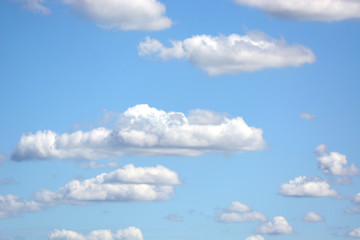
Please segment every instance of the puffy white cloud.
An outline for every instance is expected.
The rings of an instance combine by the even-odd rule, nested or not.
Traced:
[[[87,235],[86,236],[81,234],[74,231],[66,230],[65,229],[61,230],[56,229],[49,235],[49,239],[52,240],[142,240],[144,239],[141,230],[135,227],[129,227],[125,229],[119,229],[116,233],[112,233],[111,231],[107,229],[101,230],[96,230],[92,231]]]
[[[70,134],[66,133],[58,134],[52,131],[40,131],[34,134],[23,135],[12,155],[12,159],[18,161],[30,159],[47,159],[56,158],[60,159],[69,158],[96,159],[118,156],[125,154],[150,155],[177,155],[196,156],[208,152],[218,152],[227,153],[264,150],[266,144],[262,136],[262,129],[248,126],[242,117],[228,118],[209,111],[199,110],[191,111],[188,117],[179,112],[167,112],[153,108],[145,104],[132,107],[120,115],[119,119],[113,130],[101,127],[93,129],[87,132],[79,131]]]
[[[37,201],[52,206],[63,203],[76,204],[85,204],[96,201],[100,202],[105,201],[116,201],[120,202],[135,201],[161,201],[168,200],[174,191],[173,185],[182,184],[176,173],[162,166],[150,167],[140,167],[136,168],[130,164],[109,173],[104,173],[93,178],[82,181],[77,180],[73,180],[54,192],[44,189],[35,193],[34,196]]]
[[[251,222],[259,222],[257,221],[263,222],[267,220],[267,219],[266,215],[260,212],[254,211],[252,211],[250,207],[245,204],[241,203],[237,201],[234,201],[234,202],[221,213],[220,213],[218,217],[218,221],[223,222],[230,223]]]
[[[273,220],[266,223],[259,227],[257,230],[258,233],[267,234],[289,234],[293,232],[293,228],[292,227],[284,217],[280,216],[277,216],[273,218]]]
[[[350,176],[359,175],[360,173],[360,169],[353,164],[349,165],[351,166],[346,167],[348,163],[346,156],[346,155],[338,153],[339,152],[332,152],[329,154],[326,153],[327,146],[324,144],[322,144],[317,147],[316,147],[315,151],[317,155],[317,159],[319,168],[326,174],[332,175],[343,176]]]
[[[28,201],[17,196],[9,194],[5,196],[1,195],[0,196],[0,218],[6,218],[15,217],[22,213],[27,212],[34,212],[39,211],[43,208],[42,204],[32,201]]]
[[[323,217],[320,215],[314,212],[311,211],[307,213],[306,214],[303,218],[303,221],[308,222],[320,222],[325,221],[324,217]]]
[[[356,238],[360,238],[360,227],[358,228],[356,228],[352,230],[352,231],[347,234],[350,236]]]
[[[312,120],[316,119],[316,115],[304,112],[303,111],[300,115],[301,118],[311,121],[309,120]]]
[[[357,0],[304,0],[300,1],[296,0],[274,0],[270,1],[266,0],[234,0],[237,4],[244,5],[253,7],[257,7],[269,14],[277,17],[300,20],[305,20],[324,21],[328,22],[335,21],[339,21],[353,18],[358,19],[360,18],[360,2]]]
[[[179,216],[175,214],[170,214],[165,217],[163,218],[168,220],[171,221],[183,222],[183,217],[181,216]]]
[[[226,74],[233,74],[241,72],[251,72],[270,67],[277,68],[288,66],[299,66],[305,63],[311,63],[315,61],[315,55],[309,48],[299,45],[290,45],[283,39],[274,39],[264,33],[252,31],[243,36],[235,34],[223,36],[197,35],[182,41],[171,41],[171,47],[166,47],[158,40],[147,37],[145,41],[141,42],[138,47],[138,51],[140,56],[150,55],[154,55],[164,60],[173,59],[186,59],[191,63],[199,67],[211,76]]]
[[[283,184],[280,187],[279,192],[280,194],[285,196],[302,197],[319,197],[334,196],[338,195],[337,191],[330,189],[330,185],[324,180],[320,178],[316,177],[311,177],[301,176],[294,179],[295,180],[290,180],[289,183]]]
[[[22,2],[25,8],[29,10],[30,11],[37,13],[46,14],[50,14],[51,12],[51,10],[47,7],[46,7],[42,4],[46,1],[44,0],[16,0],[14,1]]]
[[[264,238],[260,235],[253,235],[255,236],[250,236],[245,239],[246,240],[264,240]]]
[[[172,23],[172,20],[165,16],[166,6],[157,0],[63,0],[64,4],[69,4],[74,10],[74,12],[88,19],[95,21],[101,28],[111,28],[123,30],[162,30],[171,27]]]

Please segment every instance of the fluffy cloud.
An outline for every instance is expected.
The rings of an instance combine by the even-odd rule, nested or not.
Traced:
[[[179,216],[175,214],[170,214],[165,217],[163,218],[168,220],[171,221],[183,222],[183,217],[181,216]]]
[[[274,217],[273,220],[266,223],[259,227],[257,230],[258,233],[267,234],[289,234],[293,232],[293,228],[292,227],[285,218],[281,216],[276,216],[278,217]]]
[[[182,184],[179,179],[177,173],[170,170],[162,166],[150,167],[140,167],[136,168],[130,164],[109,173],[104,173],[93,178],[82,181],[77,180],[73,180],[54,192],[44,189],[35,193],[35,199],[44,204],[52,206],[63,203],[76,204],[86,204],[91,202],[114,201],[120,202],[139,201],[161,201],[168,200],[174,191],[174,185]]]
[[[123,30],[162,30],[168,28],[172,25],[172,20],[165,16],[166,7],[163,4],[156,0],[63,0],[64,4],[69,4],[74,10],[78,14],[88,19],[95,21],[101,28],[111,28]]]
[[[271,1],[265,0],[233,0],[239,4],[253,7],[257,7],[269,14],[277,17],[300,20],[304,20],[325,21],[329,22],[355,18],[358,19],[360,18],[360,2],[356,0],[305,0],[300,1],[296,0],[275,0]]]
[[[324,144],[320,144],[315,150],[315,151],[317,155],[317,159],[319,168],[326,174],[332,175],[343,176],[348,176],[359,175],[360,171],[358,167],[357,167],[353,164],[347,167],[346,166],[348,163],[346,156],[337,152],[332,152],[329,154],[326,153],[327,146]]]
[[[46,14],[50,14],[51,12],[51,10],[43,5],[43,3],[46,1],[44,0],[15,0],[23,3],[24,7],[30,11],[37,13]]]
[[[320,222],[325,221],[324,217],[323,217],[320,215],[314,212],[309,212],[303,217],[303,221],[308,222]]]
[[[87,235],[86,236],[76,232],[68,230],[62,229],[64,230],[55,230],[49,235],[49,239],[52,240],[142,240],[144,239],[141,230],[135,227],[129,227],[125,229],[120,229],[115,232],[117,233],[112,233],[111,231],[107,229],[103,230],[95,230],[91,232]]]
[[[244,36],[234,34],[226,36],[197,35],[182,41],[171,41],[171,47],[166,47],[158,40],[147,37],[145,41],[140,43],[138,47],[138,51],[140,56],[150,55],[154,55],[164,60],[173,59],[186,59],[191,63],[199,67],[207,73],[212,76],[224,74],[233,74],[241,72],[251,72],[270,67],[277,68],[288,66],[299,66],[305,63],[311,63],[315,61],[315,55],[309,48],[299,45],[288,45],[284,39],[274,39],[261,32],[257,32],[253,31]]]
[[[301,118],[311,121],[309,120],[312,120],[316,119],[316,115],[304,112],[303,111],[300,115]]]
[[[263,130],[248,126],[244,120],[240,117],[230,119],[210,111],[200,110],[191,111],[188,117],[179,112],[166,112],[152,108],[144,104],[134,106],[121,114],[114,130],[101,127],[93,129],[87,132],[79,131],[69,134],[58,134],[52,131],[40,131],[34,134],[23,135],[12,155],[12,159],[18,161],[30,159],[72,158],[93,159],[107,158],[126,154],[149,155],[179,155],[196,156],[208,152],[223,152],[227,153],[262,150],[267,146],[262,137]]]
[[[0,218],[4,218],[15,217],[19,215],[20,213],[29,212],[34,212],[39,211],[43,208],[42,204],[32,201],[28,201],[17,196],[9,194],[5,196],[1,195],[0,196]]]
[[[280,194],[285,196],[302,197],[318,197],[335,196],[338,194],[337,191],[330,189],[330,185],[324,180],[320,178],[316,177],[311,177],[301,176],[294,179],[295,180],[290,180],[289,183],[283,184],[280,187],[279,192]]]
[[[219,214],[218,219],[221,222],[231,223],[250,222],[259,222],[257,221],[263,222],[267,220],[267,217],[263,213],[255,211],[252,211],[250,207],[245,204],[236,201],[231,203],[229,207],[225,209],[225,211]]]
[[[353,229],[350,233],[349,231],[348,235],[355,238],[360,238],[360,228],[355,228],[357,229]]]
[[[255,236],[250,236],[245,239],[246,240],[264,240],[264,238],[260,235],[253,235]]]

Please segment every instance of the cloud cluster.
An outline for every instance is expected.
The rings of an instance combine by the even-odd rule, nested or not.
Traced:
[[[251,222],[263,222],[267,220],[267,219],[266,215],[260,212],[254,211],[248,206],[242,203],[235,201],[236,202],[232,202],[230,206],[221,213],[220,213],[218,217],[218,221],[223,222],[230,223]]]
[[[314,212],[311,211],[307,213],[306,214],[303,218],[303,221],[308,222],[320,222],[325,221],[324,217],[323,217],[320,215]]]
[[[276,235],[281,234],[289,234],[293,232],[293,228],[292,227],[284,217],[280,216],[276,216],[270,221],[264,224],[257,229],[257,232],[263,234],[272,234]]]
[[[17,196],[9,194],[5,196],[1,195],[0,196],[0,219],[3,218],[17,217],[20,213],[29,212],[34,212],[39,211],[43,208],[43,204],[33,201],[28,201]]]
[[[318,177],[311,177],[301,176],[294,179],[295,180],[290,180],[289,183],[283,184],[280,187],[279,192],[280,194],[285,196],[302,197],[321,197],[334,196],[338,195],[337,191],[330,189],[330,185],[323,179]]]
[[[347,234],[350,236],[356,238],[360,238],[360,227],[358,228],[356,228],[352,230],[352,231]]]
[[[338,153],[339,152],[332,152],[329,154],[326,153],[327,146],[324,144],[320,144],[315,150],[315,151],[317,155],[317,159],[319,168],[326,174],[340,176],[350,176],[359,175],[360,173],[360,169],[353,164],[347,167],[348,162],[346,156],[346,155]]]
[[[127,227],[129,228],[121,229],[117,230],[116,233],[112,233],[111,231],[107,229],[101,230],[96,230],[92,231],[88,234],[86,236],[77,232],[63,229],[64,230],[59,230],[57,229],[52,232],[49,236],[49,240],[143,240],[144,238],[142,234],[141,230],[135,227]]]
[[[261,32],[252,31],[243,36],[235,34],[223,36],[197,35],[181,41],[171,41],[171,47],[166,47],[158,40],[147,37],[145,41],[141,42],[138,47],[138,51],[140,56],[153,55],[164,60],[173,59],[185,59],[196,66],[199,67],[211,76],[226,74],[233,74],[241,72],[251,72],[267,68],[278,68],[288,66],[299,66],[305,63],[313,63],[315,60],[315,55],[309,48],[299,45],[290,45],[283,39],[275,39]]]
[[[270,1],[266,0],[234,0],[237,4],[248,6],[260,8],[260,9],[273,16],[290,19],[303,20],[324,21],[328,22],[337,21],[356,18],[354,19],[360,19],[360,2],[356,0],[304,0],[300,1],[296,0],[274,0]]]
[[[258,128],[248,126],[241,117],[229,118],[209,111],[201,110],[191,111],[188,117],[179,112],[167,112],[150,107],[143,103],[130,108],[120,115],[119,119],[113,130],[101,127],[93,129],[87,132],[81,131],[59,134],[52,131],[39,131],[34,134],[23,135],[12,155],[12,160],[19,161],[33,159],[50,159],[54,158],[63,159],[68,158],[97,159],[118,156],[125,154],[148,155],[177,155],[196,156],[208,152],[221,152],[229,153],[262,150],[267,146],[262,136],[263,131]]]

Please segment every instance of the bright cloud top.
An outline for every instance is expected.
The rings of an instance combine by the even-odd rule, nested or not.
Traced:
[[[176,173],[162,166],[150,167],[135,167],[130,164],[109,173],[104,173],[93,178],[82,181],[77,180],[73,180],[54,192],[44,189],[35,193],[35,199],[44,204],[52,206],[63,203],[76,204],[86,204],[92,202],[106,202],[113,201],[120,202],[143,201],[164,201],[169,199],[174,190],[173,186],[181,183]]]
[[[34,212],[39,211],[43,208],[42,204],[32,201],[28,201],[21,198],[17,196],[9,194],[9,195],[4,196],[0,195],[0,219],[3,218],[17,217],[20,213],[29,212]]]
[[[108,229],[91,231],[87,236],[83,235],[74,231],[66,230],[65,229],[61,230],[55,229],[49,236],[49,240],[143,240],[144,238],[142,234],[141,230],[135,227],[129,227],[125,229],[120,229],[113,233],[109,230]]]
[[[304,0],[300,1],[296,0],[275,0],[271,1],[265,0],[234,0],[237,4],[244,5],[253,7],[257,7],[269,14],[277,17],[300,20],[305,20],[324,21],[328,22],[335,21],[339,21],[353,18],[358,19],[360,18],[360,2],[356,0]]]
[[[295,180],[290,180],[289,183],[283,184],[280,187],[279,192],[280,194],[285,196],[302,197],[321,197],[334,196],[338,195],[337,191],[330,189],[330,185],[324,180],[320,178],[316,177],[311,177],[301,176],[294,179]]]
[[[260,212],[254,211],[252,211],[250,207],[242,203],[235,201],[236,202],[232,202],[230,206],[223,212],[219,214],[218,219],[221,222],[231,223],[250,222],[263,222],[267,220],[267,219],[266,215]]]
[[[311,212],[311,211],[307,213],[306,214],[303,218],[303,221],[308,222],[320,222],[325,221],[324,217],[323,217],[320,215],[314,212]]]
[[[123,30],[162,30],[168,28],[172,25],[172,20],[165,16],[166,7],[163,4],[156,0],[63,0],[64,3],[71,5],[75,12],[88,19],[95,21],[101,28],[113,28]]]
[[[343,176],[348,176],[359,175],[360,173],[360,169],[353,164],[352,163],[349,167],[345,167],[348,163],[346,156],[346,155],[338,153],[339,152],[332,152],[329,154],[326,153],[327,146],[324,144],[320,144],[315,150],[315,151],[317,155],[317,159],[319,168],[326,174],[332,175]]]
[[[352,230],[352,231],[347,234],[350,236],[356,238],[360,238],[360,227],[358,228],[356,228]]]
[[[315,55],[309,48],[299,45],[290,45],[283,39],[275,39],[261,32],[257,32],[253,31],[243,36],[235,34],[223,36],[197,35],[182,41],[171,41],[171,47],[166,47],[158,40],[147,37],[145,41],[141,42],[138,47],[138,51],[140,56],[150,55],[154,55],[164,60],[173,59],[185,59],[194,65],[199,67],[211,76],[226,74],[233,74],[241,72],[251,72],[270,67],[277,68],[288,66],[299,66],[305,63],[313,63],[315,60]]]
[[[198,110],[191,111],[188,117],[179,112],[167,112],[150,107],[144,104],[135,106],[120,114],[119,120],[114,129],[100,127],[87,132],[79,131],[69,134],[58,134],[52,131],[40,131],[35,134],[23,135],[12,155],[12,159],[18,161],[30,159],[47,159],[56,158],[61,159],[68,158],[97,159],[118,156],[125,154],[148,155],[177,155],[196,156],[208,152],[221,152],[229,153],[264,150],[266,144],[262,137],[263,130],[248,126],[242,118],[238,117],[230,119],[210,111]]]
[[[280,216],[276,216],[270,221],[264,224],[257,229],[257,232],[263,234],[272,234],[276,235],[281,234],[289,234],[293,232],[293,228],[292,227],[284,217]]]

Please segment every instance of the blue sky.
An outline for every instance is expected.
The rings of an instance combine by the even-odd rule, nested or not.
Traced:
[[[360,2],[356,0],[301,1],[199,0],[195,1],[119,0],[5,0],[0,2],[0,133],[0,239],[158,240],[225,239],[229,240],[298,239],[341,239],[360,238],[360,151],[358,146],[360,114],[360,67]]]

